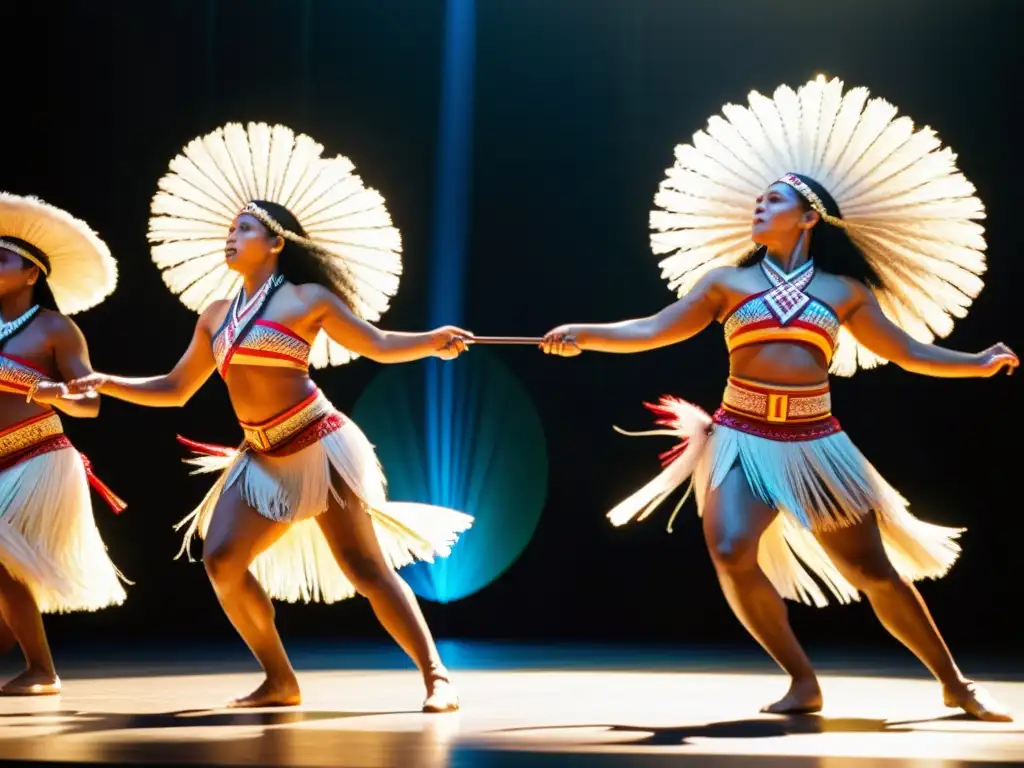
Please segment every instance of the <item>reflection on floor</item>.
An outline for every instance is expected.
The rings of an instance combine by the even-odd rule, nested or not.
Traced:
[[[391,649],[309,647],[294,654],[305,696],[302,707],[285,710],[230,711],[218,708],[223,702],[254,687],[259,679],[242,651],[192,648],[188,655],[141,654],[129,661],[99,654],[73,659],[63,667],[65,694],[51,699],[0,698],[0,761],[193,765],[413,767],[482,766],[657,766],[666,765],[800,767],[987,765],[1024,761],[1024,724],[994,725],[971,722],[943,708],[937,684],[884,659],[830,660],[822,664],[826,707],[821,715],[789,718],[757,715],[759,706],[783,692],[786,681],[759,658],[703,654],[682,650],[534,647],[449,643],[443,650],[457,676],[464,710],[453,715],[427,716],[418,712],[422,692],[417,674]],[[1024,713],[1024,686],[1018,668],[988,669],[986,686],[1012,709]],[[4,671],[16,672],[13,656],[7,656]]]

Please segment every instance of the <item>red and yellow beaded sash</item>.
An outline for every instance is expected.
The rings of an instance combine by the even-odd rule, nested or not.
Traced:
[[[49,412],[32,417],[0,431],[0,472],[47,453],[67,448],[74,449],[73,445],[64,433],[61,419],[57,413]],[[116,514],[124,510],[128,505],[94,474],[91,463],[85,455],[79,452],[89,483],[104,499]]]
[[[817,439],[840,431],[839,421],[832,416],[829,386],[827,382],[819,385],[803,386],[766,385],[730,376],[721,406],[713,418],[714,422],[748,433],[774,440],[791,441]]]

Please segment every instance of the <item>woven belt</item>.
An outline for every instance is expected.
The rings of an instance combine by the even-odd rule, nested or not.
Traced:
[[[287,442],[291,438],[333,411],[333,407],[320,390],[293,408],[266,422],[257,425],[241,423],[246,443],[259,451],[269,451]]]
[[[769,387],[730,377],[723,398],[723,408],[731,412],[773,423],[794,423],[809,422],[827,418],[831,415],[831,402],[828,384],[806,387]]]
[[[50,412],[32,418],[14,425],[0,432],[0,460],[25,451],[45,441],[63,435],[62,421],[56,412]]]

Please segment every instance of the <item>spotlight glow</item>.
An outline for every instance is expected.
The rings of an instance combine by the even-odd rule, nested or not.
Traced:
[[[415,501],[447,506],[475,516],[474,526],[461,537],[449,558],[407,567],[402,573],[418,596],[439,602],[455,601],[474,593],[491,583],[515,562],[531,538],[539,520],[547,494],[548,462],[543,428],[529,396],[517,379],[494,354],[476,347],[455,362],[432,361],[383,368],[356,403],[352,415],[374,443],[388,479],[390,498],[401,501]],[[442,380],[453,408],[439,408],[440,399],[429,382]]]

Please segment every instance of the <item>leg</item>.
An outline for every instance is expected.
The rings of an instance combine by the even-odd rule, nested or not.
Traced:
[[[203,547],[203,561],[212,585],[226,615],[256,657],[266,674],[265,682],[250,695],[230,703],[234,707],[290,706],[299,704],[301,700],[297,679],[288,659],[274,623],[274,608],[269,598],[249,569],[253,560],[275,542],[287,529],[287,524],[275,522],[261,516],[243,501],[236,484],[225,491],[217,503]]]
[[[703,514],[703,526],[705,537],[723,592],[734,613],[748,631],[792,678],[790,690],[782,699],[765,707],[762,711],[776,713],[814,712],[822,707],[822,694],[811,664],[790,627],[785,603],[756,561],[760,537],[774,520],[777,513],[754,496],[738,463],[728,473],[722,484],[708,495]]]
[[[947,706],[962,708],[975,717],[985,720],[1008,721],[1012,718],[986,697],[972,682],[965,679],[955,663],[924,602],[914,585],[903,580],[896,572],[887,557],[876,518],[872,515],[861,523],[837,530],[818,533],[817,537],[845,578],[855,587],[866,595],[882,625],[911,651],[943,685]]]
[[[40,612],[33,595],[25,584],[13,578],[7,569],[0,565],[0,613],[22,650],[26,661],[26,671],[0,688],[0,695],[52,695],[60,692],[60,682],[56,674]]]
[[[336,487],[342,491],[344,506],[332,497],[327,511],[319,516],[317,520],[340,567],[359,593],[368,599],[380,623],[396,642],[412,659],[423,675],[428,694],[424,709],[428,711],[450,711],[458,708],[458,701],[425,620],[411,589],[388,565],[381,551],[370,515],[366,511],[363,503],[344,483],[336,479]]]

